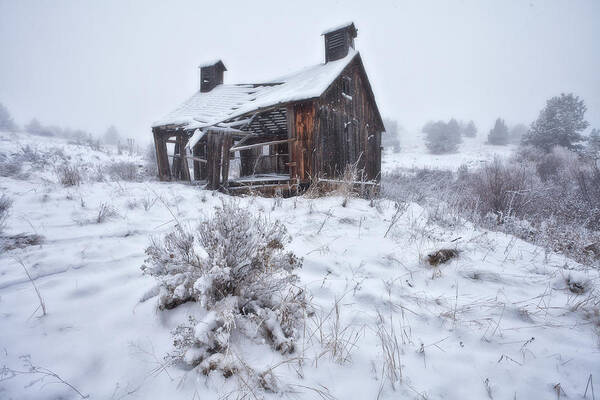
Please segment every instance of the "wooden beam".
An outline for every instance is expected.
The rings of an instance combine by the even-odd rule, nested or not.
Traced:
[[[198,157],[192,156],[185,156],[186,159],[195,161],[203,163],[207,163],[208,161],[204,159]],[[168,155],[169,158],[179,158],[182,156],[178,155]]]
[[[279,140],[267,142],[258,143],[249,145],[241,146],[237,146],[230,149],[230,152],[240,151],[263,146],[280,144],[293,142],[297,140],[294,138],[288,138],[290,139]]]
[[[232,138],[229,133],[225,133],[223,139],[222,152],[223,150],[222,159],[222,186],[227,187],[228,185],[229,170],[230,158],[229,154],[232,143]]]
[[[193,176],[195,181],[197,181],[201,179],[200,174],[200,158],[198,157],[200,152],[200,149],[197,143],[192,149],[192,157],[190,157],[193,161]]]
[[[196,162],[198,162],[206,164],[208,161],[204,159],[198,157],[192,156],[188,156],[187,159],[190,159]]]
[[[189,168],[186,155],[187,149],[186,151],[186,146],[188,139],[187,137],[182,134],[178,136],[179,143],[179,147],[181,159],[180,170],[182,180],[191,181]]]
[[[158,174],[160,181],[170,180],[171,176],[168,157],[166,144],[163,136],[157,128],[153,130],[155,144],[155,148],[157,160]]]
[[[175,180],[179,180],[180,176],[181,165],[181,161],[179,156],[180,152],[179,147],[179,143],[175,143],[174,150],[173,159],[171,169],[171,174]]]

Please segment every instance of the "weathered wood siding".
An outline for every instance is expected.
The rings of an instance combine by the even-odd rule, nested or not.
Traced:
[[[367,180],[379,180],[381,164],[381,134],[383,129],[375,105],[368,88],[365,74],[359,61],[355,60],[343,72],[320,98],[315,101],[294,105],[294,134],[297,139],[292,154],[292,161],[297,163],[295,170],[299,179],[305,181],[317,175],[329,178],[341,177],[347,164],[355,163],[363,175],[359,178]]]
[[[301,181],[307,181],[316,175],[316,171],[312,157],[314,146],[315,111],[314,102],[297,103],[294,107],[293,133],[296,140],[290,148],[292,149],[291,160],[295,165],[294,172]],[[294,179],[296,176],[292,176]]]

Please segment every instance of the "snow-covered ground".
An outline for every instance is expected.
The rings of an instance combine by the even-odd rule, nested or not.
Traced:
[[[394,204],[382,199],[372,208],[367,200],[353,199],[344,208],[340,197],[274,199],[246,197],[237,199],[242,206],[284,222],[293,239],[289,248],[305,260],[298,275],[326,317],[339,301],[341,331],[346,328],[349,357],[332,357],[326,346],[309,333],[315,330],[314,319],[309,319],[296,351],[286,359],[262,343],[239,339],[236,353],[257,370],[273,369],[285,398],[389,399],[486,399],[583,398],[590,375],[596,392],[600,393],[600,316],[598,298],[600,272],[507,235],[479,230],[450,216],[433,217],[417,204],[409,204],[397,214]],[[91,399],[214,399],[227,397],[238,383],[213,372],[209,377],[174,367],[163,368],[163,356],[173,349],[170,331],[192,314],[203,315],[198,304],[187,304],[170,311],[157,311],[155,299],[139,302],[155,281],[140,272],[150,235],[167,233],[177,221],[193,226],[209,216],[225,196],[184,184],[152,182],[87,182],[75,187],[62,187],[50,171],[31,171],[28,180],[0,177],[0,190],[15,201],[5,234],[38,233],[45,237],[43,244],[0,253],[0,399],[36,399],[81,398],[73,388],[42,372],[50,371]],[[493,152],[484,146],[470,155],[458,154],[451,159],[430,157],[403,142],[403,152],[384,162],[387,169],[394,163],[411,166],[403,157],[413,157],[412,164],[449,166],[486,158]],[[107,164],[116,157],[51,139],[22,136],[19,143],[34,141],[41,148],[66,147],[71,157]],[[399,362],[395,380],[386,365],[378,332],[383,326],[396,337]],[[429,252],[446,247],[459,249],[459,257],[434,269],[424,260]],[[118,214],[102,223],[95,222],[101,204],[112,206]],[[47,315],[42,317],[36,292],[20,262],[27,268],[47,307]],[[14,142],[1,140],[0,152],[17,152]],[[247,398],[278,398],[283,395],[254,391]],[[582,284],[583,294],[569,290],[568,282]],[[323,332],[333,328],[335,322],[331,315],[322,326]],[[27,371],[27,362],[46,370]]]
[[[401,150],[399,153],[395,153],[390,149],[385,149],[385,154],[382,160],[382,172],[390,172],[398,168],[434,168],[455,170],[462,165],[470,167],[476,167],[492,159],[496,156],[503,158],[510,156],[515,149],[515,145],[502,146],[498,146],[486,144],[486,135],[480,132],[478,136],[474,138],[463,137],[463,141],[459,146],[459,152],[448,154],[429,154],[423,141],[425,134],[421,132],[408,131],[404,131],[399,135]]]

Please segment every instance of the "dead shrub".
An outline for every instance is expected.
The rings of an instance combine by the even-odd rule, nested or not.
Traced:
[[[505,216],[522,213],[532,194],[533,176],[530,172],[529,165],[508,165],[496,157],[492,162],[471,174],[468,182],[463,183],[469,191],[470,196],[466,196],[463,200],[468,203],[470,208],[478,208],[482,214],[491,212],[497,215],[500,223]]]
[[[20,174],[22,170],[23,162],[19,159],[15,157],[10,157],[5,154],[0,154],[0,176],[5,177],[15,177]]]

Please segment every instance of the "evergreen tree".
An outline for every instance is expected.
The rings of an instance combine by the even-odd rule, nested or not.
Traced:
[[[504,121],[500,118],[498,118],[495,123],[494,128],[489,132],[488,137],[488,141],[487,139],[488,144],[497,145],[507,145],[509,141],[508,129]]]
[[[453,118],[448,121],[447,125],[448,135],[449,135],[459,142],[456,143],[460,143],[462,142],[460,125],[456,119]]]
[[[463,134],[466,137],[472,137],[470,138],[476,137],[477,131],[477,130],[476,126],[472,120],[464,127]]]
[[[583,100],[580,100],[578,96],[563,93],[559,96],[553,97],[547,101],[545,108],[541,111],[536,121],[532,123],[531,127],[527,134],[522,138],[522,144],[535,146],[548,152],[555,146],[561,146],[573,150],[580,150],[582,147],[580,143],[584,138],[581,133],[590,125],[584,118],[587,108]]]
[[[437,154],[456,152],[458,149],[458,145],[461,141],[460,133],[460,129],[456,120],[451,120],[448,124],[443,121],[433,122],[429,122],[423,127],[422,131],[426,134],[425,141],[427,147],[430,153]]]
[[[17,130],[17,126],[14,122],[7,108],[1,103],[0,104],[0,131],[13,131]]]

